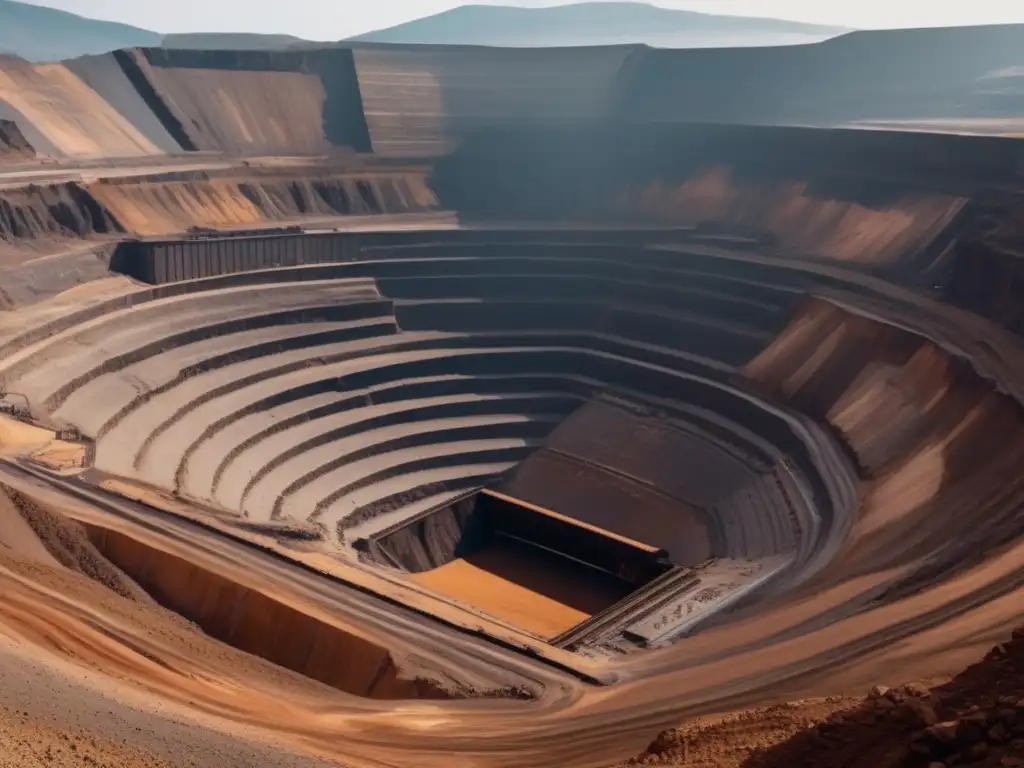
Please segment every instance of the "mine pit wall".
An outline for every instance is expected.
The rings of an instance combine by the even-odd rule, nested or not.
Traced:
[[[15,122],[11,120],[0,119],[0,165],[21,163],[28,162],[36,158],[35,150],[22,133]]]
[[[1024,334],[1024,315],[1020,300],[1024,270],[1021,263],[1024,252],[1024,195],[1016,194],[990,200],[981,199],[972,203],[950,242],[936,261],[932,271],[936,278],[933,284],[943,299],[997,323],[1017,334]]]
[[[26,264],[15,263],[5,267],[2,255],[0,255],[0,311],[21,309],[52,298],[77,286],[106,278],[109,274],[109,259],[114,247],[110,244],[99,244],[94,248],[73,252],[54,257],[34,260]]]
[[[114,215],[103,206],[80,185],[73,183],[65,183],[0,189],[0,267],[14,266],[48,251],[57,251],[74,246],[81,248],[81,239],[98,235],[115,236],[124,231]]]
[[[428,157],[444,155],[477,130],[486,127],[572,121],[604,122],[614,109],[614,87],[621,67],[635,49],[629,46],[525,49],[463,46],[389,45],[355,45],[353,55],[365,119],[374,153],[385,156]]]
[[[37,152],[59,159],[84,160],[119,158],[140,158],[164,154],[162,150],[134,125],[132,120],[119,112],[64,64],[32,64],[12,57],[0,56],[0,118],[13,120]]]
[[[360,260],[362,252],[381,259],[381,252],[403,255],[402,243],[415,243],[422,233],[395,233],[375,235],[299,235],[287,233],[270,237],[197,239],[176,242],[144,241],[123,244],[116,258],[115,269],[127,269],[135,278],[157,283],[193,279],[280,264],[322,264],[326,266],[298,269],[310,279],[341,267],[330,263]],[[540,452],[523,466],[522,487],[511,486],[513,494],[540,505],[586,519],[586,508],[608,506],[610,493],[614,492],[622,509],[632,509],[639,492],[652,509],[662,510],[664,520],[674,519],[686,530],[685,520],[693,518],[695,505],[674,500],[671,494],[618,477],[614,482],[598,482],[596,465],[571,460],[566,468],[564,453]],[[796,419],[803,434],[799,437],[784,419],[705,381],[672,382],[672,397],[712,409],[764,439],[776,443],[779,454],[791,456],[808,485],[817,506],[833,519],[844,520],[851,498],[838,487],[830,487],[818,478],[821,451],[836,453],[827,434],[815,432],[815,425]],[[669,546],[661,541],[652,542],[671,551],[679,548],[680,562],[692,566],[712,555],[761,556],[795,545],[802,552],[810,550],[816,532],[812,526],[803,526],[795,537],[781,533],[773,544],[774,533],[756,541],[757,549],[730,542],[730,536],[722,531],[683,537]],[[766,458],[749,479],[767,493],[775,484],[774,459]],[[217,278],[218,284],[247,280],[292,278],[289,269],[269,273],[242,273]],[[656,377],[644,376],[629,382],[630,387],[655,392],[668,385]],[[848,483],[853,471],[840,459],[824,473]],[[646,541],[644,530],[618,530],[606,520],[594,523],[636,540]],[[742,507],[744,501],[721,498],[724,518],[730,506]],[[359,273],[377,276],[376,270],[387,266],[385,259]],[[465,231],[450,233],[457,242],[474,234]],[[421,325],[426,329],[439,327],[436,318]],[[541,312],[543,329],[552,318]],[[619,373],[609,371],[609,381],[618,381]],[[667,466],[651,459],[647,468]],[[740,366],[757,351],[751,351],[738,362]],[[433,274],[437,270],[429,261],[423,264]],[[630,464],[624,474],[635,473],[638,468]],[[384,276],[381,289],[387,292],[388,279]],[[821,442],[817,447],[808,446],[807,440]],[[707,508],[719,500],[706,498]],[[701,527],[698,521],[693,523],[693,532]],[[709,547],[709,535],[716,543]],[[564,327],[580,327],[569,322]]]
[[[105,557],[167,608],[198,624],[203,631],[222,642],[355,696],[376,699],[444,699],[453,696],[425,680],[402,678],[393,658],[386,649],[300,611],[265,594],[246,587],[167,552],[156,549],[123,534],[92,525],[86,525],[90,540]]]
[[[38,153],[60,159],[143,158],[199,151],[238,156],[372,153],[388,157],[439,157],[483,129],[578,123],[587,124],[709,122],[832,126],[843,121],[930,118],[936,114],[1017,117],[1016,92],[993,96],[984,76],[1016,65],[1022,35],[1017,27],[955,30],[958,43],[950,45],[943,30],[902,31],[890,40],[882,33],[845,35],[819,44],[748,49],[660,50],[631,46],[526,49],[458,46],[347,44],[313,49],[265,51],[176,50],[169,48],[131,49],[59,63],[34,65],[12,57],[0,57],[0,119],[13,120]],[[975,36],[964,54],[964,35]],[[917,46],[912,57],[902,47]]]
[[[987,551],[1020,535],[1019,509],[1024,502],[1024,482],[1018,469],[1024,457],[1024,408],[1009,397],[996,392],[965,363],[955,359],[928,340],[817,300],[809,302],[780,338],[746,368],[747,377],[833,427],[858,458],[864,494],[856,522],[839,555],[848,573],[869,573],[884,563],[891,568],[930,555],[934,574],[952,573],[972,561],[973,553]],[[892,551],[899,551],[899,562],[892,562]]]
[[[506,536],[545,547],[575,560],[586,563],[637,588],[659,577],[670,567],[663,551],[630,543],[558,515],[552,515],[485,491],[449,503],[414,520],[373,537],[361,547],[372,562],[414,573],[436,569],[458,558],[464,558],[491,545],[497,537]]]
[[[121,63],[170,134],[186,149],[217,151],[235,155],[324,155],[340,149],[367,153],[371,149],[351,50],[340,48],[299,51],[211,51],[150,48],[120,54]]]
[[[257,226],[272,222],[288,222],[310,217],[418,213],[436,210],[437,202],[421,170],[383,173],[330,175],[319,177],[196,178],[187,180],[131,179],[102,181],[86,185],[79,183],[32,185],[0,189],[0,264],[80,246],[81,238],[129,233],[141,236],[174,235],[194,228],[233,229]]]
[[[970,116],[1019,116],[1015,93],[1011,88],[988,100],[983,99],[987,76],[1019,65],[1019,52],[1024,36],[1019,24],[952,29],[926,29],[846,34],[817,44],[736,49],[644,50],[629,71],[623,71],[619,113],[643,120],[835,125],[842,121]]]
[[[653,547],[666,549],[675,564],[694,567],[713,557],[751,559],[785,555],[804,565],[821,542],[844,534],[856,503],[855,470],[830,436],[802,417],[787,415],[706,382],[674,394],[691,413],[642,412],[633,403],[626,407],[599,400],[578,409],[553,432],[543,447],[518,465],[500,487],[502,492]],[[704,408],[720,417],[713,430],[695,414]]]
[[[1005,138],[898,132],[716,125],[629,125],[598,127],[482,131],[436,165],[431,183],[443,208],[458,210],[463,218],[517,217],[529,220],[601,220],[695,227],[698,232],[741,238],[732,246],[783,257],[837,262],[877,274],[967,308],[1019,332],[1023,326],[1011,299],[1024,247],[1024,196],[1014,191],[1024,180],[1024,142]]]
[[[444,256],[454,247],[472,248],[474,255],[522,255],[524,246],[540,255],[557,253],[561,243],[572,246],[586,246],[598,249],[622,249],[617,253],[635,253],[638,244],[673,238],[670,232],[600,232],[588,231],[544,232],[542,238],[547,245],[536,245],[537,233],[528,229],[513,229],[478,232],[471,230],[447,230],[442,232],[400,231],[372,233],[308,233],[289,231],[226,233],[204,237],[128,240],[119,244],[110,269],[155,285],[240,273],[272,267],[299,266],[418,256],[428,258]]]
[[[170,113],[162,109],[163,105],[155,95],[135,61],[132,51],[118,51],[108,54],[85,56],[65,62],[66,67],[124,118],[161,152],[170,155],[178,154],[196,147],[178,141],[176,137],[180,133],[167,129],[174,123]]]
[[[436,198],[426,184],[424,172],[411,172],[332,176],[321,178],[215,178],[184,181],[122,181],[92,184],[88,188],[91,195],[120,221],[126,230],[141,236],[169,235],[195,228],[223,229],[242,228],[267,222],[296,220],[306,217],[418,213],[431,211],[437,208]]]
[[[470,529],[478,496],[474,495],[458,499],[381,535],[359,544],[358,548],[364,551],[366,559],[372,563],[413,573],[417,573],[435,569],[459,557],[459,551],[475,547],[476,532]]]
[[[709,230],[751,238],[795,256],[839,260],[866,268],[890,267],[924,249],[950,224],[969,198],[986,185],[1019,183],[1024,176],[1024,146],[1008,139],[870,131],[727,126],[627,124],[604,128],[580,125],[573,129],[495,130],[483,131],[437,163],[431,183],[442,205],[468,216],[538,219],[595,219],[700,226]]]

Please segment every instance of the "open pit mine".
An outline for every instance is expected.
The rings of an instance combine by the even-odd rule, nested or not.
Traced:
[[[911,61],[880,83],[865,59],[862,88],[850,88],[856,39],[812,46],[728,52],[601,48],[531,50],[362,46],[272,52],[133,50],[45,65],[0,59],[0,639],[0,671],[16,662],[64,680],[22,695],[10,676],[0,702],[31,714],[51,695],[104,736],[131,706],[136,744],[172,755],[167,764],[509,768],[601,768],[632,758],[687,718],[928,678],[971,663],[1020,622],[1024,556],[1024,321],[1017,291],[1024,240],[1024,143],[1010,137],[929,132],[947,92],[906,98],[922,77]],[[948,84],[965,124],[994,110],[965,80]],[[109,719],[67,686],[101,692]],[[883,128],[910,119],[915,133]]]

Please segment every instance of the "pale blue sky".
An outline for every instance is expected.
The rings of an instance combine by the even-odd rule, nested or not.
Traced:
[[[556,5],[556,0],[358,0],[28,0],[37,5],[55,7],[88,16],[124,22],[163,32],[204,31],[244,31],[293,34],[311,39],[334,40],[427,15],[469,2],[509,5]],[[772,17],[827,24],[869,28],[1024,22],[1024,3],[1004,0],[827,0],[653,0],[656,5],[716,13]]]

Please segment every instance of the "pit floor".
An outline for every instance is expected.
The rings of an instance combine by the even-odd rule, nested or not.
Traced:
[[[410,576],[415,582],[443,595],[467,604],[544,639],[552,638],[610,607],[630,593],[630,588],[615,578],[544,550],[507,538],[500,538],[487,548],[429,571]]]

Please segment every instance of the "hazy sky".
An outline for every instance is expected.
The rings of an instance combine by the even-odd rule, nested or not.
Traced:
[[[37,5],[55,7],[88,16],[124,22],[162,32],[199,31],[245,31],[293,34],[311,39],[332,40],[391,25],[471,2],[510,5],[552,5],[560,3],[548,0],[352,0],[28,0]],[[657,0],[652,4],[706,12],[783,18],[817,23],[870,28],[1024,22],[1024,3],[1005,0],[848,0]]]

